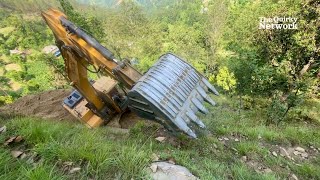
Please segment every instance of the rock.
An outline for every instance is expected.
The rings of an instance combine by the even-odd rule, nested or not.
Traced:
[[[289,154],[285,148],[281,147],[279,148],[280,150],[280,155],[281,155],[290,159],[291,159],[290,155]]]
[[[295,150],[300,152],[303,153],[305,152],[305,149],[301,147],[296,147]]]
[[[238,152],[239,151],[235,148],[233,147],[230,149],[234,151],[234,152]]]
[[[239,142],[239,139],[235,138],[234,140],[235,142]]]
[[[82,169],[79,167],[74,167],[76,168],[72,168],[69,172],[70,174],[80,171]]]
[[[15,81],[11,79],[8,84],[9,84],[10,88],[14,91],[19,91],[22,87],[20,83]]]
[[[296,156],[301,154],[302,153],[298,151],[294,151],[293,154],[296,155]]]
[[[308,153],[301,153],[301,156],[304,158],[308,158],[309,154],[308,156]]]
[[[219,147],[214,143],[213,142],[213,147],[216,149]]]
[[[229,141],[229,138],[226,137],[222,138],[226,141]]]
[[[68,166],[72,166],[73,164],[73,162],[69,161],[65,161],[67,162],[63,162],[63,165]]]
[[[289,178],[287,179],[292,180],[298,180],[297,176],[295,174],[291,174]]]
[[[151,155],[152,161],[158,161],[159,160],[159,156],[156,154],[154,153]]]
[[[176,164],[176,160],[174,158],[170,158],[166,161],[168,161],[168,163],[172,164]]]
[[[24,153],[21,151],[11,151],[11,155],[16,158],[17,158],[22,154]]]
[[[157,141],[162,142],[167,138],[165,137],[159,137],[155,138]]]
[[[165,162],[155,162],[150,165],[151,173],[150,171],[150,173],[151,179],[158,180],[197,180],[198,178],[191,173],[188,169],[184,167],[179,165],[175,165]],[[152,170],[151,168],[152,166],[153,168]],[[155,169],[155,167],[157,167],[156,170]]]
[[[26,158],[27,156],[27,154],[23,153],[22,153],[19,158],[22,159]]]
[[[5,65],[5,70],[8,71],[14,71],[12,70],[17,71],[22,71],[22,69],[20,65],[15,63],[13,63]]]
[[[17,136],[12,136],[14,137],[10,137],[5,140],[4,144],[5,146],[9,145],[14,142],[14,141],[16,137]]]
[[[277,157],[277,154],[274,150],[272,153],[273,156]]]
[[[222,138],[218,138],[219,142],[220,141],[224,140]]]
[[[25,153],[21,151],[13,150],[12,152],[11,150],[11,154],[14,158],[18,158],[22,159],[26,157],[26,154]]]
[[[52,53],[58,50],[58,47],[54,45],[50,45],[45,47],[42,49],[42,53],[43,52],[46,54]]]
[[[19,142],[23,141],[23,137],[21,136],[17,136],[14,140],[14,142],[18,143]]]
[[[247,156],[242,156],[241,159],[242,161],[246,162],[247,160]]]
[[[273,171],[269,168],[267,168],[263,170],[265,173],[271,173]]]
[[[156,164],[152,164],[150,167],[150,168],[154,174],[157,170],[157,166],[158,167]]]
[[[0,134],[3,133],[5,133],[7,129],[7,127],[6,126],[2,126],[0,129]]]
[[[10,54],[10,55],[17,54],[18,54],[18,55],[23,53],[23,52],[17,49],[12,49],[14,50],[9,50]]]

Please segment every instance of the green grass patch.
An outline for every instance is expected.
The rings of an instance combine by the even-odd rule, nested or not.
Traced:
[[[320,168],[319,159],[305,161],[298,165],[279,156],[274,158],[270,152],[277,144],[284,147],[296,145],[307,148],[311,144],[319,148],[320,133],[318,126],[299,122],[291,123],[284,123],[279,126],[264,126],[265,115],[258,116],[256,111],[242,111],[240,115],[235,109],[235,105],[226,98],[222,97],[218,99],[219,106],[210,109],[211,113],[207,116],[202,116],[211,134],[207,136],[203,135],[197,140],[191,140],[182,135],[175,139],[175,143],[159,142],[154,139],[159,126],[148,126],[144,123],[139,123],[130,130],[130,134],[118,133],[107,128],[89,129],[80,124],[19,117],[0,117],[0,125],[6,124],[8,131],[0,136],[2,142],[8,137],[14,135],[22,135],[25,140],[22,145],[27,155],[37,154],[40,160],[36,165],[28,163],[25,159],[21,160],[12,157],[10,153],[17,146],[0,148],[0,179],[112,179],[148,179],[147,169],[155,154],[162,160],[173,159],[177,164],[187,167],[193,174],[202,179],[279,179],[287,178],[289,173],[293,173],[302,179],[318,179],[320,174],[316,170]],[[256,161],[271,169],[272,173],[261,173],[257,172],[245,162],[241,160],[241,156],[247,156],[250,161]],[[70,168],[78,167],[82,168],[74,173],[70,173]],[[229,137],[229,141],[219,141],[218,137]],[[72,161],[72,166],[66,169],[64,163]],[[239,143],[233,140],[238,137]],[[280,165],[289,168],[283,169]]]

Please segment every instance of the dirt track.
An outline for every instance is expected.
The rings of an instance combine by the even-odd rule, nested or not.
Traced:
[[[28,95],[20,98],[12,104],[2,107],[0,107],[0,114],[18,115],[35,117],[47,119],[57,120],[61,120],[78,121],[70,113],[63,108],[62,103],[63,99],[71,93],[71,90],[59,89],[61,90],[54,90],[48,91],[33,95]]]

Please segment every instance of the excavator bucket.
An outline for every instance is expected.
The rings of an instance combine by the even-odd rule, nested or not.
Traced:
[[[193,138],[197,138],[194,125],[205,128],[204,123],[197,117],[196,113],[199,111],[205,114],[209,112],[202,103],[205,101],[211,105],[215,105],[215,103],[207,93],[210,92],[216,95],[219,95],[216,89],[209,83],[207,79],[203,76],[193,67],[179,57],[171,53],[169,53],[160,57],[156,64],[149,69],[138,81],[134,87],[128,92],[129,108],[140,116],[149,119],[154,120],[163,125],[172,132],[183,132]]]

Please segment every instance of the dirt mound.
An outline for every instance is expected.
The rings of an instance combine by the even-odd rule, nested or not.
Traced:
[[[70,94],[72,90],[59,89],[61,90],[54,90],[43,92],[38,94],[30,95],[25,96],[20,98],[13,103],[0,108],[0,115],[6,115],[13,116],[18,115],[31,117],[35,117],[44,119],[57,120],[59,121],[64,120],[80,122],[66,110],[64,108],[62,105],[63,99]],[[108,123],[108,126],[122,128],[127,129],[134,126],[138,122],[142,120],[142,118],[140,118],[135,114],[128,111],[121,115],[121,120],[114,118],[112,122]]]
[[[3,114],[16,115],[29,116],[47,119],[58,120],[62,120],[77,121],[76,118],[71,115],[68,111],[63,108],[62,103],[63,99],[70,94],[72,90],[59,89],[61,90],[54,90],[48,91],[33,95],[28,95],[20,98],[12,104],[2,107],[0,107],[0,113]]]

